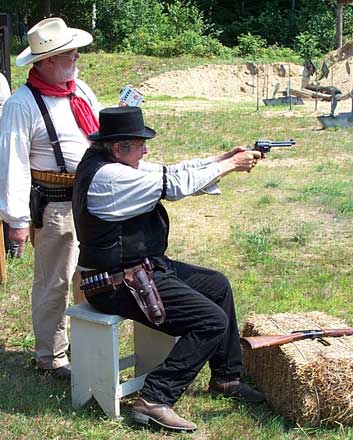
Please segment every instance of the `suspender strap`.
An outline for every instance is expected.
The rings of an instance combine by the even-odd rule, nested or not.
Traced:
[[[163,167],[163,173],[162,180],[163,178],[162,185],[162,191],[160,199],[164,199],[166,195],[167,187],[167,177],[166,175],[167,169],[164,165]]]
[[[47,108],[41,95],[37,89],[33,87],[30,83],[26,83],[26,85],[31,91],[35,99],[43,117],[44,121],[48,134],[54,153],[57,165],[61,172],[67,173],[66,165],[65,162],[60,145],[53,123],[51,119]]]
[[[75,85],[76,83],[76,88],[79,88],[81,91],[85,96],[89,102],[92,108],[94,107],[92,101],[82,87],[80,87],[80,86],[76,81]]]

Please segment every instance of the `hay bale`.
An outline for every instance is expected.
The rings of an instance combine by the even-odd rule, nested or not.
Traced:
[[[353,336],[324,338],[331,345],[325,346],[317,340],[304,340],[279,346],[255,350],[243,349],[245,373],[253,380],[257,387],[265,393],[268,403],[279,413],[287,419],[297,424],[314,426],[323,425],[353,424]],[[349,326],[344,322],[320,312],[297,314],[253,315],[246,320],[242,332],[242,336],[275,335],[284,335],[296,330],[315,329],[344,328]]]

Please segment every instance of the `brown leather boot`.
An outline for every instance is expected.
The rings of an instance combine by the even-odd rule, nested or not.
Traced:
[[[134,419],[137,423],[146,424],[148,425],[150,420],[163,427],[170,429],[181,431],[192,431],[197,429],[197,425],[177,415],[170,406],[162,404],[150,403],[142,397],[138,398],[133,406],[132,414]]]
[[[253,403],[257,403],[264,402],[265,398],[264,394],[258,391],[253,389],[246,384],[241,382],[240,379],[235,379],[228,381],[224,381],[211,378],[209,385],[209,391],[214,395],[223,395],[227,397],[230,397],[243,402]]]

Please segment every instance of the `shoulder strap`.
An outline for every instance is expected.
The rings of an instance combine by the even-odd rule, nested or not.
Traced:
[[[162,190],[161,194],[160,199],[164,199],[166,195],[167,187],[167,179],[166,172],[167,174],[167,169],[164,165],[163,167],[162,186]]]
[[[31,91],[35,99],[43,117],[44,121],[48,134],[54,153],[57,165],[61,172],[67,173],[66,165],[65,162],[60,145],[53,123],[51,119],[47,108],[41,95],[37,89],[33,87],[30,83],[26,83],[26,85]]]
[[[76,82],[75,82],[77,89],[78,87],[85,96],[89,102],[92,108],[93,108],[93,104],[91,100],[87,94],[81,86]]]

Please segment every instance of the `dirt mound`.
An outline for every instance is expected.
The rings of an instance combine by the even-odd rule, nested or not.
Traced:
[[[329,60],[334,63],[347,60],[352,57],[353,53],[353,41],[350,41],[340,48],[336,50],[331,52],[328,57]]]
[[[253,99],[252,98],[257,92],[257,87],[261,96],[272,97],[274,90],[278,88],[278,93],[286,89],[288,85],[289,71],[291,75],[292,87],[301,88],[302,82],[301,74],[303,69],[302,67],[294,64],[277,64],[257,65],[258,75],[252,73],[250,64],[230,65],[205,65],[184,70],[180,70],[164,73],[156,77],[151,78],[143,83],[139,88],[145,95],[165,95],[175,97],[203,97],[209,99],[222,98],[226,98],[237,101]]]
[[[212,99],[225,99],[235,101],[251,101],[257,98],[272,98],[275,92],[276,97],[282,96],[290,88],[299,90],[305,87],[308,83],[316,84],[316,76],[306,77],[303,66],[290,63],[282,63],[260,64],[256,66],[258,73],[254,72],[252,63],[233,65],[204,65],[193,68],[168,72],[149,79],[140,85],[139,89],[146,95],[151,95],[155,96],[162,95],[181,98],[186,97],[194,97]],[[345,94],[351,91],[353,85],[351,75],[353,67],[353,59],[347,55],[353,53],[353,44],[340,53],[341,58],[346,54],[347,58],[342,59],[331,66],[329,76],[320,80],[319,84],[323,86],[335,86]],[[317,76],[320,78],[320,71]]]

